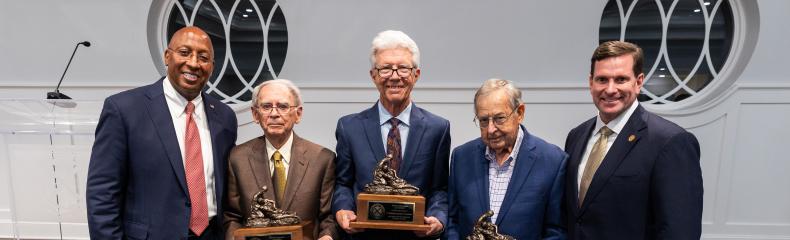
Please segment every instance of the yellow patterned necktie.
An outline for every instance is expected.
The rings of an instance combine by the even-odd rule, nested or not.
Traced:
[[[585,198],[585,197],[594,175],[601,163],[605,156],[607,152],[607,148],[608,138],[613,132],[612,130],[605,126],[599,130],[600,135],[593,147],[590,154],[582,176],[579,188],[579,201],[578,201],[580,208]]]
[[[272,157],[274,164],[274,172],[272,178],[274,184],[274,188],[276,197],[276,201],[278,205],[282,206],[284,199],[284,193],[286,185],[286,176],[285,167],[282,160],[282,156],[279,151],[275,151]]]

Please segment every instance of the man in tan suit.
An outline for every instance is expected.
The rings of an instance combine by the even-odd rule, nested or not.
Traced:
[[[302,114],[301,97],[298,89],[292,82],[282,79],[265,81],[254,89],[251,109],[255,122],[259,124],[264,132],[264,136],[258,137],[235,147],[229,156],[227,206],[224,211],[226,235],[226,239],[231,239],[234,231],[243,226],[248,216],[252,196],[265,186],[269,189],[265,194],[265,198],[275,200],[278,208],[294,212],[303,220],[313,221],[306,231],[312,233],[305,236],[307,240],[318,239],[322,240],[339,239],[335,221],[331,212],[331,200],[335,183],[335,154],[330,150],[300,137],[293,132],[294,125],[300,122]]]

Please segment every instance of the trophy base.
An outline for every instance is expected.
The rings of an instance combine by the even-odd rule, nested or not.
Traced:
[[[370,228],[381,229],[404,230],[428,230],[431,226],[424,224],[425,198],[421,196],[386,195],[380,194],[370,194],[362,193],[357,196],[357,220],[349,225],[354,228]]]
[[[233,239],[236,240],[302,240],[305,235],[312,234],[311,221],[303,221],[300,225],[265,227],[243,228],[237,229],[233,234]]]
[[[430,229],[430,226],[425,224],[421,225],[410,224],[394,223],[389,223],[367,222],[351,222],[350,225],[352,228],[367,229],[365,228],[375,229],[379,229],[402,230],[415,230],[426,231]]]

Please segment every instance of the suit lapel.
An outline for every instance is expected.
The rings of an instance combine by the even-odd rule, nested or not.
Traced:
[[[363,112],[364,117],[363,122],[365,132],[372,151],[376,162],[384,158],[385,154],[379,121],[379,117],[376,103],[373,107]]]
[[[291,154],[291,158],[289,162],[289,168],[287,176],[286,186],[284,199],[287,202],[283,204],[283,209],[289,209],[294,201],[294,196],[303,179],[308,166],[309,162],[305,155],[307,151],[304,141],[294,133]]]
[[[420,108],[413,106],[411,112],[409,127],[409,131],[408,138],[406,142],[405,150],[405,154],[403,156],[403,165],[398,171],[398,175],[403,178],[407,178],[408,173],[411,166],[414,161],[419,148],[421,145],[421,141],[424,134],[424,117]]]
[[[633,148],[645,134],[643,130],[646,126],[643,116],[643,112],[640,105],[634,112],[622,130],[617,136],[612,146],[607,153],[594,175],[587,194],[580,210],[579,217],[583,214],[592,199],[594,199],[608,181],[608,180]],[[631,135],[636,137],[629,141]]]
[[[148,90],[146,94],[148,98],[148,111],[152,120],[157,133],[167,155],[174,173],[177,177],[178,182],[184,193],[188,196],[185,177],[185,172],[179,142],[176,135],[173,122],[163,91],[163,78],[153,84],[148,86]]]
[[[579,166],[583,156],[586,149],[587,142],[591,135],[595,124],[596,118],[592,118],[586,122],[581,126],[582,131],[580,135],[574,136],[570,139],[575,139],[576,143],[570,151],[570,153],[573,157],[569,161],[569,170],[567,173],[567,179],[572,180],[565,183],[567,184],[572,184],[572,196],[565,196],[574,200],[572,209],[579,211],[578,194],[578,178]]]
[[[496,220],[496,224],[501,224],[502,219],[505,219],[510,208],[513,204],[522,187],[527,180],[528,182],[528,177],[535,162],[535,157],[534,149],[536,146],[532,138],[524,127],[522,125],[521,128],[524,133],[516,159],[512,175]]]
[[[268,155],[265,143],[264,137],[258,137],[252,147],[251,151],[249,152],[248,159],[250,166],[250,170],[256,181],[258,188],[257,193],[263,186],[267,187],[267,190],[264,195],[268,199],[276,199],[272,182],[271,177]],[[251,196],[256,193],[250,193]]]
[[[488,175],[489,163],[485,156],[485,146],[481,139],[477,140],[478,145],[474,153],[470,156],[473,156],[473,169],[475,176],[471,179],[479,179],[475,185],[478,195],[477,199],[480,199],[481,214],[485,212],[490,209],[489,188],[489,179]]]
[[[203,100],[203,105],[210,134],[210,139],[212,147],[212,159],[210,159],[213,164],[215,185],[217,198],[218,200],[222,200],[224,196],[221,195],[224,191],[225,184],[224,179],[225,169],[226,171],[225,165],[221,159],[223,159],[221,148],[217,140],[219,134],[222,130],[225,123],[221,121],[221,119],[216,111],[215,106],[217,104],[221,104],[207,94],[201,92]],[[209,160],[204,157],[204,163]]]

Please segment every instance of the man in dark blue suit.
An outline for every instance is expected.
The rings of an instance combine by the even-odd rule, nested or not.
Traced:
[[[700,148],[696,137],[677,125],[645,110],[636,100],[644,81],[642,69],[642,50],[634,44],[618,41],[609,41],[598,46],[592,56],[589,80],[590,90],[598,115],[570,131],[566,140],[565,150],[570,156],[566,180],[566,205],[568,216],[567,220],[570,239],[700,239],[703,193],[700,163]]]
[[[89,166],[86,191],[89,228],[91,239],[222,239],[221,221],[228,153],[235,144],[237,133],[237,122],[234,112],[226,105],[201,91],[213,71],[213,49],[208,35],[197,27],[187,27],[175,32],[164,54],[167,71],[167,76],[153,84],[115,94],[106,99],[98,124]]]
[[[558,147],[530,134],[521,123],[525,115],[525,106],[521,98],[521,92],[510,81],[499,79],[489,79],[477,91],[474,102],[475,110],[475,122],[480,129],[481,137],[468,142],[454,149],[451,162],[449,188],[450,223],[444,239],[462,239],[471,233],[475,223],[482,214],[489,210],[493,211],[492,221],[497,225],[500,233],[514,237],[519,240],[540,239],[565,239],[565,231],[562,218],[562,205],[565,168],[567,155]]]
[[[373,40],[371,58],[372,67],[370,75],[380,94],[379,100],[373,107],[358,113],[345,116],[338,120],[336,131],[337,144],[336,185],[333,200],[333,208],[339,226],[354,239],[413,239],[428,237],[436,238],[443,230],[447,222],[447,198],[446,193],[450,138],[449,121],[428,112],[412,103],[410,93],[420,75],[419,60],[419,50],[415,42],[401,31],[383,31]],[[418,187],[426,200],[425,222],[431,227],[426,231],[365,230],[352,228],[348,224],[356,219],[356,198],[365,184],[370,183],[378,161],[384,158],[385,154],[392,154],[391,168],[396,169],[398,175],[409,183]]]

